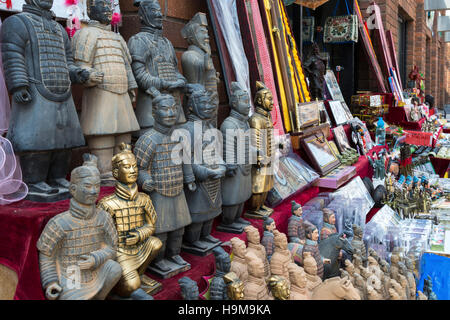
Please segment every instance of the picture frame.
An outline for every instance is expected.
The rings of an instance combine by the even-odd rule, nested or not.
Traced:
[[[335,125],[338,126],[347,123],[349,120],[344,108],[343,107],[341,101],[337,100],[329,100],[331,101],[327,101],[334,119]]]
[[[338,83],[333,71],[331,70],[327,70],[325,75],[324,76],[327,89],[331,99],[328,100],[334,100],[345,101]]]
[[[322,176],[325,175],[335,168],[341,164],[335,153],[331,148],[328,141],[325,137],[322,132],[318,131],[313,134],[306,137],[302,138],[301,142],[303,147],[311,161],[314,167]]]
[[[341,153],[345,150],[351,148],[350,143],[345,132],[344,127],[341,125],[331,129],[333,133],[333,134],[336,144],[338,148]]]
[[[296,126],[298,131],[302,131],[302,129],[318,124],[319,124],[320,120],[320,114],[319,105],[317,101],[312,101],[310,102],[300,103],[296,105],[295,110],[295,116]]]

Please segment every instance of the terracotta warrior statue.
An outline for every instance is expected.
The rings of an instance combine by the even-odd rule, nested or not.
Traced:
[[[290,263],[288,267],[289,272],[290,288],[290,300],[307,300],[310,298],[308,294],[307,285],[307,281],[306,274],[303,268],[294,263]]]
[[[274,232],[276,229],[275,221],[271,218],[269,217],[265,217],[263,223],[263,231],[264,229],[263,236],[261,242],[261,244],[265,247],[266,253],[267,258],[269,262],[270,263],[272,255],[273,255],[275,249],[274,236]]]
[[[252,253],[256,255],[261,260],[264,267],[264,273],[266,278],[270,278],[270,266],[266,255],[266,251],[264,246],[260,244],[260,235],[258,229],[251,225],[244,228],[246,234],[248,242],[247,253]]]
[[[371,275],[367,280],[367,296],[368,300],[383,300],[384,298],[382,291],[383,286],[381,280],[375,275]]]
[[[323,240],[327,238],[332,234],[337,233],[337,230],[335,224],[336,222],[335,213],[331,210],[327,208],[323,208],[325,209],[322,209],[323,213],[323,226],[320,233],[320,240]]]
[[[77,65],[87,69],[97,77],[84,83],[82,110],[80,120],[82,128],[91,152],[99,158],[99,168],[103,181],[107,184],[115,184],[111,170],[111,159],[113,155],[119,152],[119,146],[122,142],[131,143],[131,132],[139,130],[139,125],[133,110],[132,103],[135,99],[135,94],[134,90],[137,86],[131,67],[131,57],[126,43],[120,34],[111,31],[111,21],[113,10],[111,0],[88,0],[87,5],[90,20],[88,25],[77,32],[72,40],[74,51],[74,60]]]
[[[413,261],[409,257],[405,257],[404,260],[405,265],[407,269],[406,272],[406,276],[410,290],[410,300],[415,300],[416,298],[416,292],[417,288],[416,287],[416,283],[413,271],[414,271]]]
[[[354,236],[351,242],[352,248],[354,248],[354,250],[359,249],[361,253],[361,258],[364,264],[367,259],[367,254],[365,245],[363,241],[363,231],[361,227],[353,223],[352,227],[354,235]]]
[[[187,103],[186,107],[189,111],[188,122],[181,127],[189,132],[191,156],[192,169],[198,188],[192,191],[187,187],[185,187],[186,199],[189,207],[192,223],[185,228],[183,249],[191,253],[199,255],[205,255],[216,246],[220,244],[220,241],[210,235],[212,228],[213,220],[222,213],[221,179],[225,174],[226,168],[222,159],[219,148],[221,148],[217,131],[213,125],[207,121],[212,117],[214,110],[210,95],[201,84],[186,84],[187,94]],[[201,125],[201,133],[198,135],[197,131]],[[200,150],[201,156],[199,161],[197,157]]]
[[[53,0],[26,0],[21,13],[12,15],[5,20],[1,29],[3,70],[7,87],[12,99],[12,111],[7,136],[20,160],[23,181],[28,185],[28,199],[33,201],[48,202],[69,198],[69,182],[65,179],[69,171],[71,155],[71,149],[85,144],[72,96],[71,83],[82,83],[95,76],[87,70],[82,69],[74,65],[70,41],[67,33],[61,25],[53,20],[53,14],[50,10],[53,4]]]
[[[69,210],[55,216],[46,225],[36,245],[39,251],[39,261],[41,280],[47,300],[72,300],[105,299],[111,290],[121,278],[122,272],[120,264],[115,261],[118,239],[113,220],[109,214],[95,205],[100,191],[100,174],[97,168],[97,159],[94,155],[83,154],[84,161],[83,165],[72,170],[69,189],[72,196]]]
[[[273,275],[269,278],[268,282],[272,295],[273,296],[275,300],[289,300],[290,298],[290,285],[289,280],[281,276],[277,275]]]
[[[383,259],[380,262],[380,267],[383,273],[382,278],[382,283],[384,288],[383,291],[384,295],[384,299],[387,300],[389,299],[389,295],[390,279],[390,267],[388,263]]]
[[[247,252],[247,249],[244,241],[236,237],[231,238],[233,260],[232,258],[230,271],[235,273],[240,280],[245,283],[248,279],[248,269],[247,264],[245,260],[245,256]]]
[[[303,256],[305,252],[310,252],[316,261],[317,267],[317,274],[322,280],[323,278],[324,263],[330,263],[330,259],[324,258],[320,255],[318,243],[319,233],[317,227],[311,223],[307,222],[305,225],[305,229],[306,241],[303,247]]]
[[[181,295],[184,300],[199,300],[199,291],[197,283],[190,278],[185,276],[185,277],[180,278],[178,281],[180,288]]]
[[[247,300],[273,300],[273,296],[270,292],[266,283],[266,278],[264,264],[263,260],[262,260],[252,252],[247,252],[246,259],[248,267],[249,277],[244,290],[244,298]]]
[[[415,299],[415,282],[414,285],[414,291],[411,290],[409,284],[410,282],[407,276],[408,276],[408,272],[406,267],[404,263],[399,261],[398,265],[399,271],[399,281],[402,286],[405,290],[406,299],[416,300]]]
[[[323,100],[323,85],[325,81],[326,65],[327,64],[326,60],[321,57],[318,45],[314,42],[311,48],[310,54],[302,64],[305,71],[305,73],[309,80],[309,86],[311,97],[311,101],[317,100]]]
[[[310,299],[315,288],[321,284],[322,283],[322,279],[317,275],[317,265],[316,261],[312,255],[311,256],[311,252],[305,252],[303,255],[303,267],[306,274],[307,283],[308,299]]]
[[[251,144],[256,150],[256,164],[253,164],[252,171],[252,196],[250,199],[250,210],[246,212],[246,216],[250,218],[258,218],[260,219],[273,213],[273,209],[266,207],[264,203],[270,190],[272,189],[274,182],[272,159],[274,155],[274,140],[273,125],[270,113],[273,107],[273,96],[270,90],[261,82],[256,82],[256,90],[254,101],[255,109],[255,113],[250,117],[249,122],[251,128],[253,129],[251,133]]]
[[[169,40],[162,35],[163,29],[161,8],[158,0],[134,0],[134,5],[138,7],[138,13],[141,24],[141,31],[130,38],[128,44],[132,59],[132,70],[139,88],[136,106],[136,116],[141,129],[139,136],[143,134],[153,126],[155,121],[152,111],[153,98],[152,91],[156,90],[162,93],[166,93],[171,94],[174,98],[177,111],[175,114],[177,115],[176,123],[184,123],[186,119],[181,104],[180,96],[186,84],[186,79],[179,73],[177,59],[174,48]]]
[[[217,86],[219,82],[219,74],[215,69],[211,55],[211,51],[209,39],[207,18],[205,13],[198,12],[194,16],[185,26],[181,31],[181,35],[188,42],[189,46],[187,50],[182,54],[181,60],[184,76],[186,77],[187,83],[198,83],[203,85],[207,91],[212,93],[218,98]],[[218,99],[215,104],[216,108],[214,115],[211,120],[213,125],[217,126],[217,115]]]
[[[117,230],[119,239],[117,251],[117,260],[120,264],[123,270],[122,277],[115,289],[118,295],[122,297],[145,297],[141,288],[141,277],[144,277],[144,273],[150,263],[158,253],[162,246],[162,242],[154,236],[157,215],[150,197],[146,194],[142,192],[138,192],[138,187],[136,182],[138,177],[138,170],[135,156],[131,150],[131,146],[122,143],[120,147],[121,151],[112,158],[112,169],[113,177],[117,180],[114,194],[105,197],[98,203],[98,207],[109,213],[113,219]],[[151,282],[150,278],[146,279]]]
[[[220,128],[223,138],[223,157],[227,170],[225,175],[222,179],[222,218],[221,222],[217,227],[218,231],[237,233],[242,233],[245,226],[251,223],[241,217],[244,209],[244,204],[252,195],[252,183],[250,155],[250,138],[248,135],[250,128],[248,121],[248,115],[250,110],[249,97],[247,91],[237,82],[232,82],[230,102],[231,109],[230,114],[223,122]]]
[[[215,248],[214,247],[213,252],[215,257],[215,261],[216,269],[215,274],[211,281],[210,288],[210,300],[228,300],[227,287],[224,278],[225,275],[230,272],[231,263],[229,254],[220,246],[219,246]]]
[[[287,238],[285,234],[278,231],[279,230],[274,230],[274,252],[272,257],[270,261],[271,275],[278,275],[284,277],[290,286],[289,275],[289,270],[288,268],[289,264],[294,262],[293,258],[290,251],[289,252]]]
[[[367,288],[366,281],[360,274],[356,273],[354,275],[354,287],[358,290],[361,300],[367,300]]]
[[[134,151],[138,167],[138,185],[151,197],[157,216],[155,234],[162,242],[163,246],[151,265],[152,270],[162,277],[174,276],[174,272],[180,272],[189,269],[190,265],[181,258],[180,253],[185,226],[191,224],[191,219],[184,191],[184,183],[192,190],[196,189],[195,178],[190,164],[184,164],[172,158],[172,152],[180,143],[172,141],[171,137],[177,117],[178,110],[173,96],[167,94],[155,95],[152,106],[153,116],[155,120],[154,127],[141,136],[136,143]]]
[[[292,215],[289,219],[288,226],[288,235],[290,243],[300,243],[304,244],[306,237],[305,235],[304,220],[302,217],[303,212],[302,210],[302,206],[294,201],[291,201],[291,209]]]

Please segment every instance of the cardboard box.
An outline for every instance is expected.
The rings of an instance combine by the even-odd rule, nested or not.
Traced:
[[[337,189],[342,185],[348,181],[354,176],[356,175],[356,168],[353,166],[339,166],[326,175],[318,179],[314,182],[314,186],[326,188]]]

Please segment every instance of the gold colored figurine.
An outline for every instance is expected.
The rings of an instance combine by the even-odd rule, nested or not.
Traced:
[[[158,253],[162,246],[162,242],[154,236],[155,226],[157,216],[150,197],[146,194],[138,191],[137,181],[138,173],[137,162],[130,145],[124,143],[120,145],[121,152],[112,157],[112,169],[113,177],[117,180],[114,194],[105,197],[99,202],[98,207],[108,212],[114,220],[119,239],[117,251],[117,259],[123,270],[122,277],[114,290],[120,297],[130,297],[134,299],[148,299],[148,296],[141,287],[141,280],[148,265]],[[162,286],[157,282],[147,277],[143,280],[146,293],[155,293]]]
[[[281,276],[277,275],[272,275],[269,279],[269,286],[271,290],[272,296],[277,300],[289,300],[290,298],[290,285],[289,281],[285,278]]]
[[[246,212],[245,216],[249,218],[254,218],[261,219],[269,216],[273,213],[273,209],[266,207],[264,203],[270,190],[274,184],[273,168],[272,163],[272,158],[274,154],[274,142],[273,125],[270,113],[273,107],[273,97],[271,91],[261,82],[256,82],[256,91],[254,102],[255,108],[255,112],[249,119],[250,128],[252,129],[251,140],[252,146],[256,148],[257,162],[252,168],[252,196],[250,199],[250,209]]]
[[[244,282],[238,277],[236,273],[232,272],[229,272],[223,276],[223,278],[227,286],[227,295],[230,300],[244,300]]]
[[[39,251],[39,261],[41,281],[47,300],[73,300],[104,299],[120,279],[122,272],[120,265],[115,261],[118,238],[113,221],[108,213],[95,206],[100,190],[100,173],[97,167],[97,157],[85,153],[83,165],[74,169],[71,173],[69,190],[72,196],[69,210],[59,214],[51,219],[44,228],[36,245]]]

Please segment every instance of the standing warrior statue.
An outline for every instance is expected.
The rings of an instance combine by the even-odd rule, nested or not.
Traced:
[[[292,215],[288,221],[288,235],[290,243],[299,243],[304,244],[306,239],[305,232],[303,215],[302,206],[294,201],[291,201],[291,209]]]
[[[115,261],[118,238],[113,221],[109,214],[95,205],[100,191],[100,174],[97,168],[97,159],[94,155],[83,154],[84,161],[83,165],[74,169],[71,173],[70,192],[72,196],[69,210],[54,217],[47,223],[36,245],[39,251],[39,261],[42,285],[48,300],[73,300],[104,299],[120,279],[122,272],[120,265]]]
[[[163,27],[162,23],[163,18],[158,0],[134,0],[134,5],[138,7],[138,14],[140,18],[141,26],[141,31],[130,38],[128,42],[128,46],[132,57],[132,69],[138,85],[139,91],[136,106],[136,115],[141,129],[139,136],[149,130],[154,124],[154,119],[152,115],[152,96],[151,91],[155,89],[163,93],[169,93],[175,98],[178,118],[176,123],[182,123],[186,122],[186,118],[182,109],[180,95],[186,84],[186,80],[178,71],[178,64],[174,48],[169,40],[162,35]]]
[[[70,167],[71,149],[85,144],[71,92],[71,83],[82,83],[94,75],[74,65],[70,42],[67,33],[61,25],[53,20],[54,14],[50,10],[53,4],[53,0],[26,0],[21,13],[10,16],[4,22],[1,29],[3,66],[7,88],[12,96],[12,113],[7,136],[20,158],[23,179],[29,189],[28,200],[47,202],[57,201],[69,197],[69,182],[65,179]]]
[[[139,138],[134,149],[138,167],[138,185],[151,197],[157,216],[155,235],[163,242],[163,246],[151,267],[153,271],[158,273],[162,277],[170,277],[178,273],[189,269],[190,265],[179,256],[185,227],[192,222],[184,191],[184,182],[190,190],[196,190],[195,180],[191,165],[176,162],[172,157],[173,151],[180,143],[171,139],[173,130],[176,123],[178,109],[174,97],[168,94],[163,94],[153,97],[152,111],[155,122],[153,127]]]
[[[230,101],[231,108],[230,115],[223,122],[220,128],[223,138],[223,153],[225,164],[227,169],[225,177],[222,180],[222,220],[220,225],[218,225],[217,230],[225,232],[238,233],[242,233],[245,227],[251,223],[241,217],[245,203],[252,195],[251,179],[250,146],[250,138],[247,133],[249,133],[250,127],[248,123],[248,115],[250,110],[249,97],[247,91],[243,89],[238,82],[232,82],[231,86],[232,94]]]
[[[74,58],[77,65],[86,68],[97,76],[91,80],[85,83],[80,121],[90,150],[99,158],[99,168],[103,181],[107,184],[115,184],[111,171],[111,159],[114,154],[119,152],[119,146],[121,142],[131,143],[131,132],[139,130],[139,126],[135,116],[131,102],[136,98],[133,90],[137,87],[131,68],[131,57],[124,39],[117,33],[111,31],[111,19],[113,10],[111,0],[88,0],[88,6],[89,24],[77,32],[72,41],[74,48]]]
[[[146,299],[150,298],[141,288],[141,280],[147,267],[162,247],[162,242],[153,235],[157,218],[151,199],[147,194],[138,191],[137,181],[138,173],[136,158],[131,150],[131,146],[122,143],[120,147],[121,151],[112,158],[113,177],[117,180],[114,194],[104,197],[97,206],[107,212],[113,217],[119,237],[117,253],[117,259],[123,270],[122,277],[115,289],[119,296],[140,299]],[[146,284],[151,284],[148,293],[155,293],[153,286],[160,287],[158,283],[146,277]]]
[[[313,43],[310,53],[303,65],[306,74],[309,80],[309,87],[311,95],[311,101],[318,99],[323,101],[323,85],[325,81],[324,76],[326,72],[326,67],[327,61],[320,56],[320,52],[317,43]]]

